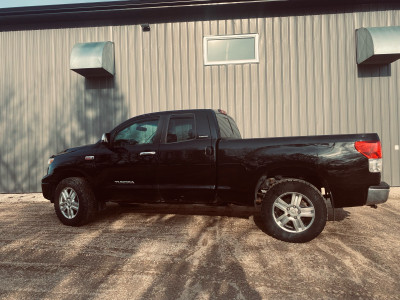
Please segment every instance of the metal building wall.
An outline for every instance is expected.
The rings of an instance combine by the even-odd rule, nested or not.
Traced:
[[[0,32],[0,125],[2,140],[0,144],[0,192],[25,192],[40,191],[40,179],[45,174],[47,160],[50,155],[69,147],[92,143],[98,140],[102,132],[108,131],[123,120],[135,115],[154,111],[191,108],[224,108],[235,118],[244,137],[264,137],[346,133],[377,132],[382,139],[384,150],[384,179],[393,185],[400,185],[399,153],[393,147],[400,144],[399,122],[400,108],[398,101],[400,94],[399,75],[400,61],[384,67],[356,67],[355,29],[363,27],[400,25],[400,10],[370,9],[362,11],[288,16],[278,14],[263,18],[152,24],[150,32],[142,32],[140,25],[33,30]],[[202,38],[206,35],[240,34],[259,33],[260,64],[203,66]],[[113,41],[115,45],[116,74],[114,79],[89,80],[69,70],[69,54],[75,42]]]

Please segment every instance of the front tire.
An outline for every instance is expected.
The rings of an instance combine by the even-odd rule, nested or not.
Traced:
[[[97,209],[95,196],[90,187],[89,183],[84,178],[76,177],[71,177],[63,180],[57,186],[55,193],[54,205],[56,214],[60,221],[64,224],[70,226],[79,226],[88,223],[94,216]]]
[[[319,190],[309,183],[305,181],[296,179],[286,179],[277,182],[269,189],[263,200],[262,207],[262,219],[268,234],[282,241],[297,243],[307,242],[315,238],[321,233],[325,226],[327,218],[327,209],[324,199]]]

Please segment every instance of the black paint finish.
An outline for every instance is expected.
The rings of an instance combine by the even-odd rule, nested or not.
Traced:
[[[219,111],[209,110],[187,110],[155,113],[136,117],[123,123],[110,132],[110,143],[99,142],[93,145],[69,149],[55,156],[46,176],[42,180],[43,195],[52,201],[56,185],[64,178],[74,176],[86,177],[93,187],[97,196],[104,200],[136,202],[207,203],[223,204],[228,203],[251,206],[254,202],[256,185],[260,177],[264,175],[270,178],[297,178],[307,180],[318,188],[324,187],[333,197],[335,207],[359,206],[365,204],[369,187],[380,184],[381,173],[369,173],[368,160],[354,148],[354,141],[379,141],[378,134],[361,134],[249,139],[220,139],[216,116]],[[160,119],[159,128],[152,144],[116,146],[113,141],[117,133],[130,124],[139,120],[156,117]],[[180,114],[194,114],[196,124],[192,139],[179,142],[167,143],[167,129],[170,116]],[[141,152],[154,152],[156,154],[140,156]],[[94,160],[85,160],[85,156],[95,156]]]

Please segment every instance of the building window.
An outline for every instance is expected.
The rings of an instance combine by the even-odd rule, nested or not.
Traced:
[[[204,55],[204,61],[205,65],[233,64],[252,63],[259,63],[258,48],[258,34],[246,34],[244,35],[236,35],[214,36],[206,36],[203,41]]]

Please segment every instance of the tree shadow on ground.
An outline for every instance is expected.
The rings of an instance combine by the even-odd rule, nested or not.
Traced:
[[[196,206],[189,208],[177,208],[184,215],[176,214],[172,207],[161,207],[159,212],[153,205],[140,205],[137,213],[131,212],[136,208],[122,208],[112,203],[94,222],[82,227],[71,227],[62,225],[56,218],[52,209],[46,209],[47,203],[41,202],[38,206],[31,203],[21,203],[18,212],[18,218],[14,217],[10,225],[5,221],[0,221],[1,228],[10,232],[3,236],[1,273],[0,278],[8,285],[7,289],[0,289],[5,298],[20,298],[29,294],[31,298],[94,299],[118,295],[122,298],[161,299],[191,299],[206,295],[208,299],[261,299],[260,295],[249,282],[241,261],[233,255],[226,255],[235,251],[235,239],[226,241],[227,235],[221,231],[221,220],[214,212]],[[249,212],[233,210],[224,214],[246,219]],[[190,216],[208,215],[200,221]],[[26,207],[35,207],[34,212]]]
[[[97,222],[112,223],[124,215],[140,216],[148,220],[152,220],[148,227],[159,226],[167,232],[173,231],[176,236],[189,236],[185,242],[189,246],[173,256],[172,261],[160,264],[157,271],[160,275],[154,278],[141,296],[144,299],[191,299],[206,295],[210,299],[262,299],[259,293],[249,284],[246,273],[241,264],[234,255],[228,256],[224,255],[225,252],[233,252],[235,246],[228,242],[224,241],[220,231],[222,217],[248,219],[254,215],[255,209],[253,208],[230,205],[224,206],[214,206],[186,204],[133,204],[121,206],[115,203],[108,203],[106,209],[101,212]],[[196,234],[188,234],[187,225],[195,220],[189,216],[206,216],[202,223],[196,227]],[[171,240],[171,247],[175,248],[175,241]],[[146,231],[154,230],[150,228],[142,228]]]

